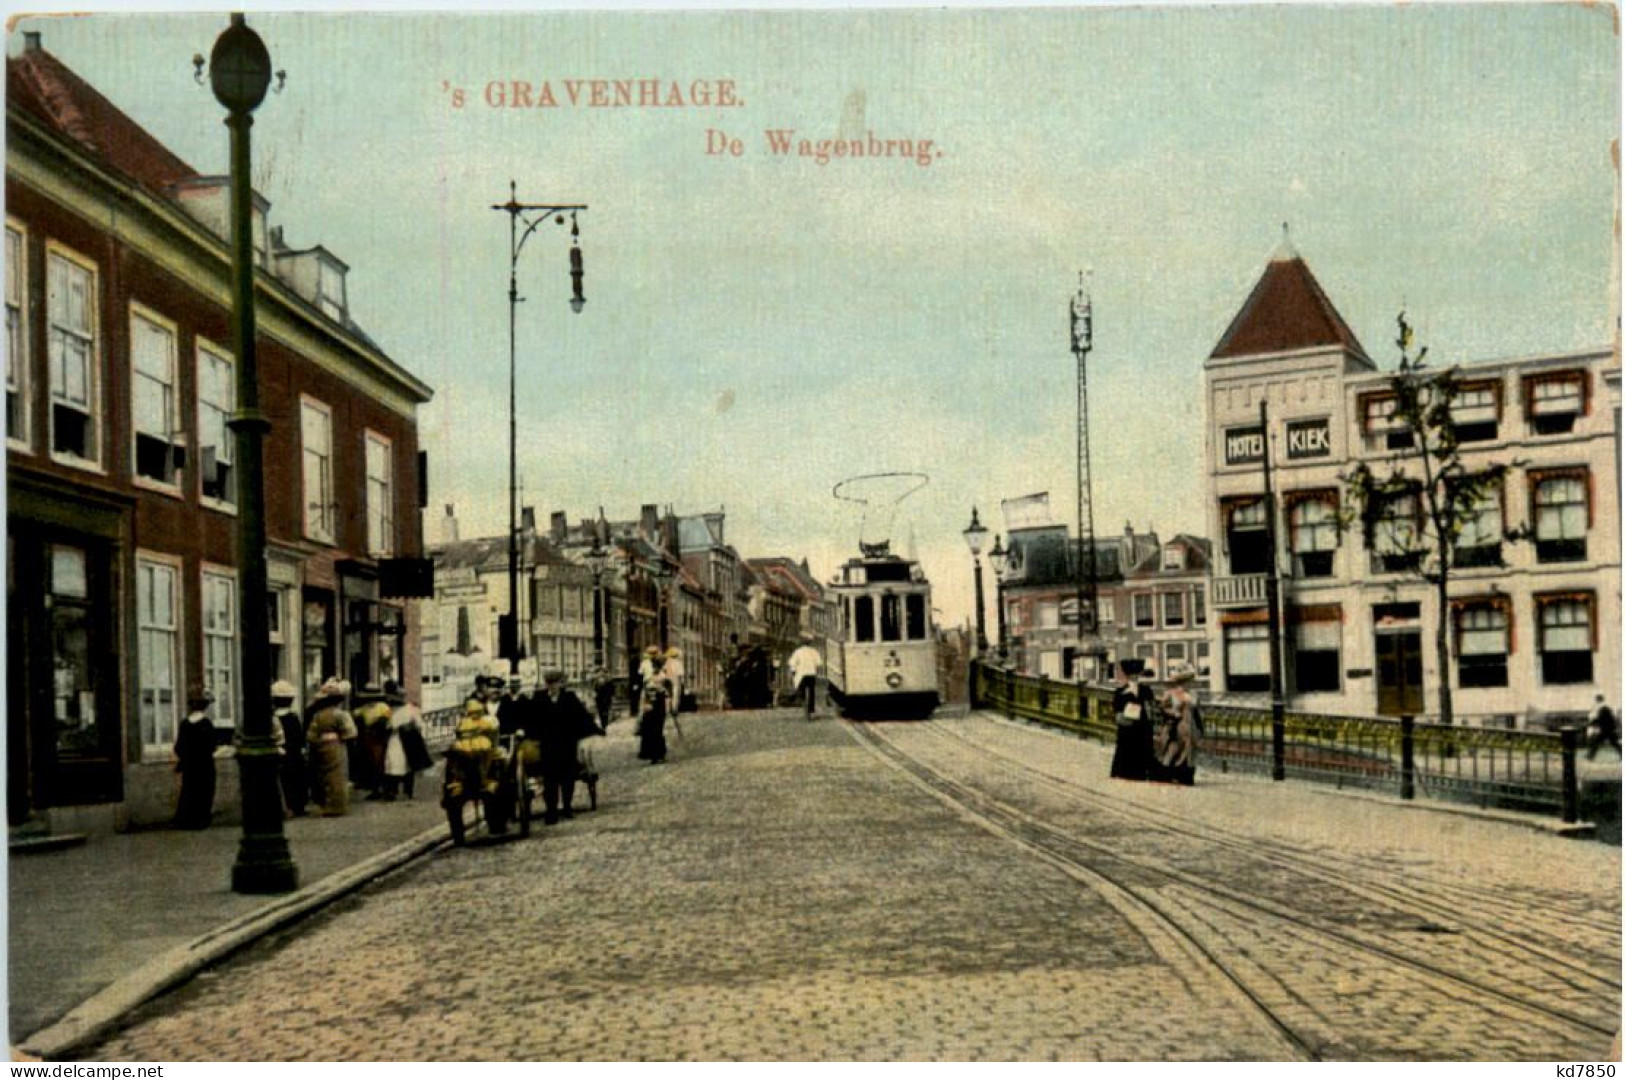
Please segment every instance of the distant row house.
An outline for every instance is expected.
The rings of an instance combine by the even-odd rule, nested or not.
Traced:
[[[12,826],[122,827],[166,820],[173,796],[172,748],[189,686],[211,689],[219,741],[226,745],[241,713],[240,654],[245,647],[269,648],[273,673],[309,693],[327,676],[415,684],[418,651],[412,605],[390,587],[404,563],[420,553],[416,511],[422,490],[415,412],[431,389],[379,348],[348,316],[345,264],[320,246],[294,250],[266,223],[270,205],[256,196],[254,218],[259,395],[271,425],[264,456],[270,599],[269,641],[239,641],[235,532],[241,481],[228,425],[236,410],[236,361],[231,352],[227,179],[199,174],[26,34],[23,52],[7,59],[6,227],[8,575],[8,815]],[[235,770],[222,771],[227,806]]]

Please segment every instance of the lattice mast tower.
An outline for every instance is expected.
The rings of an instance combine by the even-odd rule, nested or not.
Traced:
[[[1096,643],[1097,619],[1097,574],[1093,527],[1092,496],[1088,418],[1087,358],[1092,346],[1092,299],[1088,293],[1084,274],[1080,270],[1078,290],[1071,302],[1071,348],[1076,361],[1076,383],[1077,403],[1076,426],[1077,457],[1076,478],[1077,533],[1080,556],[1075,566],[1077,619],[1078,656],[1084,655],[1087,645]]]

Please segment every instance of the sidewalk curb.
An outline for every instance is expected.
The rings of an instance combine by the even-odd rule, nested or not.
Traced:
[[[57,1060],[108,1032],[130,1011],[191,978],[196,973],[262,937],[337,900],[382,875],[430,853],[451,840],[448,826],[439,824],[402,843],[268,903],[159,956],[110,984],[45,1028],[19,1041],[13,1050],[47,1060]]]

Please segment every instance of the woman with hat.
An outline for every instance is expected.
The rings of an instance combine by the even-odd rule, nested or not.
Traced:
[[[208,713],[213,697],[211,691],[197,686],[188,695],[188,714],[180,725],[174,746],[175,770],[179,776],[180,784],[173,824],[177,829],[205,830],[210,824],[216,785],[215,751],[217,742],[213,723]]]
[[[279,679],[272,684],[271,691],[273,710],[273,732],[281,731],[279,777],[287,812],[295,817],[305,815],[309,799],[306,759],[306,738],[304,724],[293,704],[298,692],[288,680]]]
[[[345,704],[346,695],[342,682],[329,678],[317,691],[307,735],[312,795],[323,816],[343,816],[349,811],[349,790],[346,772],[346,745],[356,738],[357,729]]]
[[[416,773],[432,767],[432,761],[421,728],[421,716],[417,707],[409,702],[397,682],[388,682],[384,689],[384,700],[391,708],[388,724],[388,740],[384,755],[383,798],[393,802],[403,788],[409,800],[414,794]]]
[[[1150,687],[1142,683],[1143,661],[1136,658],[1124,658],[1118,662],[1113,700],[1113,707],[1116,720],[1116,742],[1110,770],[1110,777],[1143,781],[1149,778],[1155,759],[1152,748],[1154,695]]]
[[[1164,699],[1163,707],[1168,719],[1168,736],[1160,756],[1162,779],[1189,786],[1194,784],[1195,757],[1200,729],[1200,709],[1189,689],[1197,674],[1187,666],[1180,666],[1169,673],[1170,688]]]

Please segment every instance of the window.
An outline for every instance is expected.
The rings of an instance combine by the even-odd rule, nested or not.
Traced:
[[[921,594],[911,594],[906,597],[906,609],[908,640],[925,640],[928,636],[925,597]]]
[[[138,704],[142,746],[155,749],[170,749],[176,737],[180,717],[179,672],[179,572],[174,565],[138,557],[136,564],[138,639]]]
[[[1043,601],[1037,604],[1037,629],[1057,629],[1060,624],[1060,614],[1058,601]]]
[[[1572,431],[1576,419],[1585,413],[1588,405],[1587,380],[1584,372],[1575,371],[1525,377],[1523,384],[1526,418],[1534,433],[1540,435],[1564,434]]]
[[[1595,599],[1591,593],[1536,596],[1539,618],[1538,627],[1542,680],[1547,685],[1590,683],[1593,678],[1593,654],[1595,647],[1594,618]]]
[[[286,628],[289,622],[287,611],[291,596],[291,588],[270,585],[267,592],[268,620],[267,626],[271,677],[273,681],[280,679],[292,681],[287,644]]]
[[[389,556],[393,551],[393,498],[391,442],[385,437],[368,430],[365,435],[366,503],[368,529],[368,551],[375,556]]]
[[[1403,418],[1397,414],[1398,399],[1391,394],[1373,394],[1362,396],[1363,431],[1367,451],[1396,450],[1411,448],[1414,444],[1414,434]]]
[[[173,325],[131,308],[131,418],[134,441],[134,469],[136,478],[169,487],[178,486],[182,451],[179,446],[176,339]]]
[[[1186,562],[1184,545],[1180,544],[1171,544],[1164,547],[1163,551],[1162,570],[1184,570]]]
[[[9,442],[22,447],[29,445],[29,366],[26,345],[24,298],[27,292],[24,234],[8,223],[6,231],[5,270],[5,293],[7,336],[6,366],[7,394],[6,432]]]
[[[881,640],[889,642],[902,640],[900,613],[900,605],[898,596],[889,593],[882,596],[881,607]]]
[[[197,351],[197,393],[199,465],[202,499],[223,506],[233,506],[236,501],[234,466],[234,435],[227,426],[235,409],[235,373],[232,359],[213,347],[200,342]]]
[[[856,599],[854,608],[855,626],[854,640],[858,642],[872,642],[875,638],[874,615],[874,599],[870,596],[860,596]]]
[[[1224,629],[1224,639],[1226,682],[1229,690],[1241,692],[1270,690],[1268,627],[1261,623],[1227,625]]]
[[[1334,556],[1338,543],[1338,529],[1336,505],[1332,499],[1325,497],[1301,497],[1292,502],[1288,515],[1288,520],[1295,576],[1302,578],[1324,578],[1333,576]]]
[[[1503,516],[1499,488],[1483,492],[1476,504],[1467,511],[1463,518],[1461,530],[1456,539],[1453,552],[1454,565],[1462,567],[1500,566]]]
[[[331,543],[334,539],[336,508],[333,496],[331,415],[327,406],[306,398],[301,406],[301,426],[303,458],[304,531],[308,538]]]
[[[1498,437],[1498,424],[1500,412],[1500,383],[1496,381],[1484,382],[1466,382],[1459,384],[1450,405],[1450,416],[1456,439],[1462,443],[1493,440]]]
[[[202,575],[202,604],[204,683],[214,696],[212,713],[215,724],[221,727],[234,727],[236,718],[237,654],[236,581],[224,573],[204,571]]]
[[[346,306],[344,271],[325,259],[318,259],[317,300],[318,306],[323,313],[336,320],[343,321]]]
[[[47,300],[51,454],[72,462],[97,465],[99,460],[96,314],[97,292],[94,268],[71,258],[63,251],[49,250],[47,257]]]
[[[1165,670],[1171,672],[1175,664],[1183,664],[1187,658],[1187,648],[1185,642],[1170,642],[1164,645],[1164,664]]]
[[[1137,593],[1132,595],[1133,616],[1134,626],[1138,628],[1154,627],[1154,615],[1153,596],[1148,593]]]
[[[1192,591],[1193,625],[1202,626],[1206,624],[1205,590],[1200,586]]]
[[[1491,600],[1459,602],[1456,613],[1456,640],[1458,685],[1464,688],[1489,687],[1504,687],[1508,685],[1507,661],[1510,650],[1509,610],[1499,602]]]
[[[1108,595],[1100,597],[1098,605],[1098,620],[1101,627],[1115,626],[1116,620],[1116,602],[1113,596]]]
[[[1146,677],[1151,677],[1155,674],[1156,654],[1156,644],[1145,643],[1135,645],[1135,656],[1144,661],[1148,669],[1145,673]]]
[[[1340,690],[1340,608],[1325,609],[1301,608],[1294,611],[1295,622],[1292,639],[1293,653],[1293,680],[1297,693],[1334,692]]]
[[[1196,648],[1196,667],[1198,675],[1206,678],[1211,673],[1210,660],[1210,647],[1208,642],[1204,640],[1197,643]]]
[[[1162,627],[1184,627],[1184,613],[1183,594],[1176,592],[1166,592],[1161,594],[1162,618]]]
[[[1373,573],[1390,573],[1416,570],[1421,564],[1421,552],[1418,547],[1420,538],[1418,525],[1419,503],[1417,492],[1413,489],[1384,496],[1377,510],[1377,518],[1372,534],[1372,548],[1371,557]]]
[[[1588,471],[1582,468],[1530,473],[1537,561],[1543,563],[1583,561],[1587,553],[1586,535],[1589,524]]]
[[[1226,536],[1232,575],[1268,573],[1270,569],[1271,557],[1264,500],[1255,498],[1232,504],[1227,515]]]

